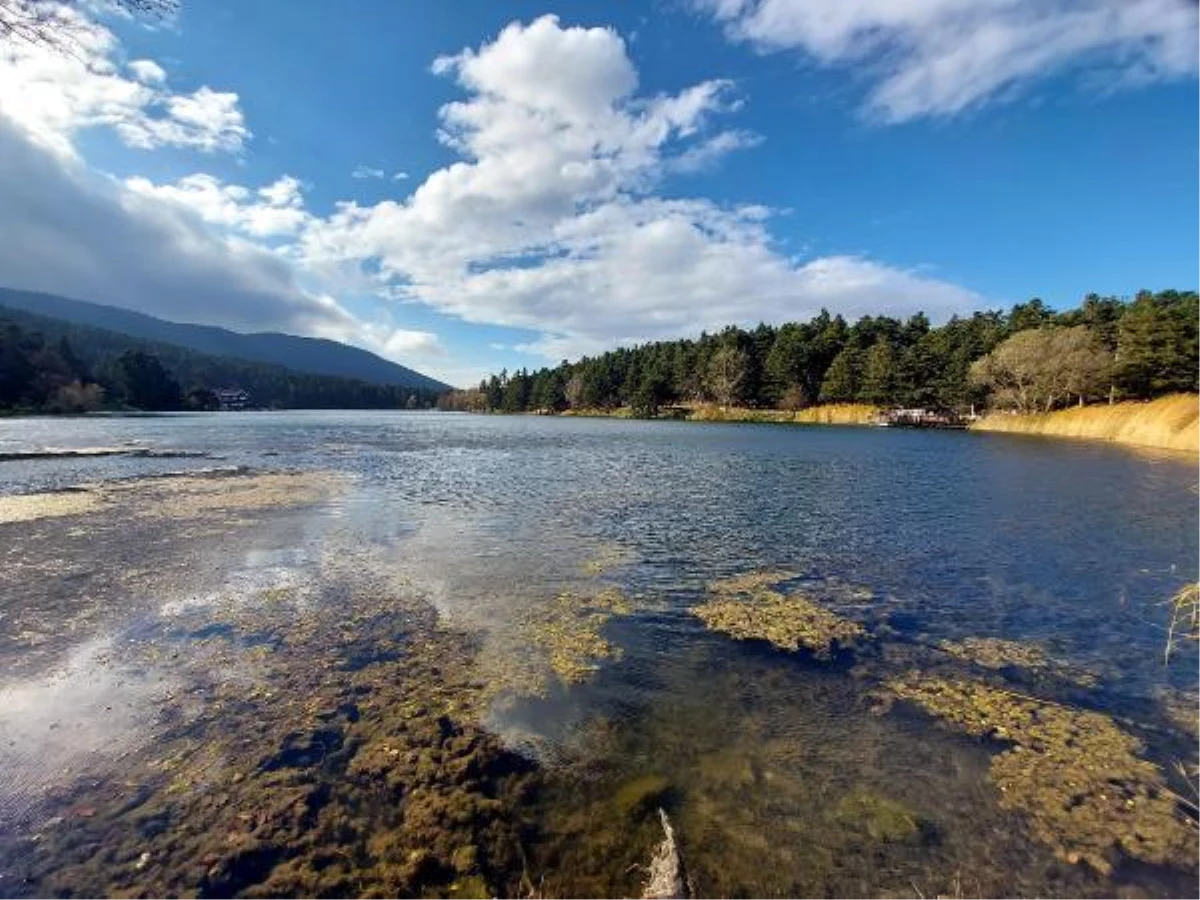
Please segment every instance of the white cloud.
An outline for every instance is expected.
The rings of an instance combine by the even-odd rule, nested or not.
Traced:
[[[73,6],[63,5],[56,9],[71,37],[69,53],[17,41],[5,42],[0,58],[0,114],[9,118],[41,145],[66,158],[75,154],[72,139],[77,131],[97,126],[111,126],[129,146],[147,149],[164,146],[192,147],[205,151],[238,151],[250,136],[235,93],[215,91],[205,85],[190,93],[174,93],[165,87],[165,70],[151,60],[135,60],[127,65],[128,77],[111,61],[120,47],[112,32],[85,16]]]
[[[683,335],[728,324],[805,318],[825,306],[847,314],[926,311],[935,317],[970,308],[982,298],[932,277],[847,255],[799,262],[780,254],[766,228],[772,212],[760,206],[723,207],[704,199],[659,200],[651,192],[669,173],[713,165],[722,155],[757,143],[757,136],[741,131],[713,131],[712,120],[739,107],[732,83],[720,80],[703,82],[672,95],[637,96],[637,74],[618,35],[607,28],[567,28],[550,15],[526,25],[510,24],[492,43],[435,61],[434,72],[455,77],[467,96],[442,108],[442,140],[463,158],[432,174],[403,201],[387,200],[369,207],[346,202],[326,219],[313,221],[301,234],[298,255],[311,266],[363,262],[400,296],[470,322],[534,329],[541,336],[528,347],[556,358],[626,342]]]
[[[407,359],[414,357],[446,356],[446,350],[437,334],[428,331],[396,329],[383,343],[381,349],[384,355],[394,358]]]
[[[734,151],[756,147],[763,141],[762,136],[751,132],[736,130],[726,130],[718,133],[687,149],[672,161],[672,171],[687,173],[705,171],[716,166],[722,158]]]
[[[163,111],[161,115],[152,114],[148,108],[126,121],[116,122],[116,130],[128,145],[144,149],[166,146],[192,147],[208,152],[220,150],[230,152],[238,151],[250,134],[239,106],[237,93],[214,91],[205,85],[190,94],[171,94],[156,99],[151,109]]]
[[[798,49],[820,65],[846,67],[872,83],[867,99],[867,114],[886,122],[955,114],[990,101],[1012,97],[1038,80],[1062,72],[1084,69],[1103,74],[1099,79],[1107,88],[1191,76],[1197,72],[1197,4],[1188,0],[695,0],[723,24],[732,38],[749,42],[763,52]]]
[[[146,59],[132,60],[127,66],[137,81],[150,85],[164,84],[166,78],[166,73],[164,69],[152,60]]]
[[[191,209],[206,221],[256,238],[267,238],[297,234],[310,218],[304,210],[300,182],[291,176],[284,176],[254,192],[244,186],[224,184],[210,174],[196,173],[183,178],[175,184],[156,185],[144,177],[128,178],[125,183],[131,190],[144,196],[151,196]]]
[[[402,170],[395,172],[392,176],[392,180],[407,180],[410,176],[408,172]]]
[[[381,179],[385,177],[385,172],[381,169],[368,167],[364,165],[358,165],[351,173],[351,177],[355,179]]]

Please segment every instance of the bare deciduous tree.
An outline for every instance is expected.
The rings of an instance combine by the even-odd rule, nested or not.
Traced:
[[[1102,395],[1111,373],[1112,355],[1086,325],[1067,328],[1049,327],[1022,331],[1010,337],[971,366],[970,375],[973,382],[985,386],[992,394],[992,401],[995,406],[1015,409],[1021,412],[1049,411],[1076,398],[1081,405],[1086,399]]]
[[[0,0],[0,41],[29,44],[74,56],[76,37],[84,22],[76,11],[82,4],[74,0]],[[124,14],[166,21],[178,11],[179,0],[105,0],[113,9]]]
[[[706,382],[709,392],[717,403],[724,407],[734,405],[741,395],[743,387],[749,372],[749,357],[745,351],[734,345],[725,345],[717,349],[709,363]]]

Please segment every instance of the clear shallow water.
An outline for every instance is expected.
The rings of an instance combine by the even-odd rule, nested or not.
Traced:
[[[1165,689],[1195,689],[1196,655],[1188,651],[1162,665],[1167,597],[1197,574],[1196,461],[1143,455],[1099,445],[956,433],[383,413],[273,413],[132,418],[0,420],[0,452],[126,444],[208,454],[193,458],[107,457],[0,461],[0,493],[25,493],[92,481],[218,466],[337,471],[352,478],[345,496],[310,517],[244,539],[238,555],[198,552],[157,590],[155,604],[186,603],[209,592],[309,577],[328,548],[373,548],[373,559],[463,628],[499,635],[523,606],[577,585],[588,559],[607,558],[600,579],[636,597],[633,614],[612,619],[605,633],[623,652],[582,685],[495,707],[486,722],[513,747],[566,774],[536,802],[544,837],[530,851],[549,893],[630,891],[627,868],[655,839],[649,824],[630,829],[612,809],[621,787],[649,774],[662,780],[701,891],[720,894],[921,893],[1089,894],[1194,892],[1194,879],[1144,866],[1125,867],[1109,878],[1058,861],[1023,832],[1018,818],[997,808],[986,777],[990,748],[903,711],[876,716],[852,658],[825,664],[711,634],[688,612],[714,579],[764,568],[789,569],[808,592],[839,614],[889,628],[900,645],[989,636],[1043,644],[1060,661],[1100,673],[1101,685],[1068,698],[1143,724],[1150,753],[1166,764],[1188,741],[1168,729],[1158,709]],[[96,619],[48,641],[35,660],[16,646],[3,664],[30,682],[7,681],[6,734],[37,743],[28,712],[39,696],[36,679],[55,666],[84,681],[98,642],[135,627],[144,598],[125,597]],[[902,804],[923,822],[915,838],[889,842],[836,812],[864,789]],[[95,585],[94,569],[137,562],[137,547],[108,554],[102,535],[84,583]],[[155,718],[140,682],[126,688],[128,722],[144,727]],[[523,652],[499,639],[493,656]],[[52,579],[41,590],[66,591],[72,582]]]

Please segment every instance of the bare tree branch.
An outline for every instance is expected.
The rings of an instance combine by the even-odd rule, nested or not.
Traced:
[[[78,36],[82,26],[79,17],[71,13],[82,5],[78,0],[0,0],[0,42],[22,43],[41,47],[77,58]],[[114,9],[131,16],[164,21],[174,16],[179,8],[179,0],[104,0]]]

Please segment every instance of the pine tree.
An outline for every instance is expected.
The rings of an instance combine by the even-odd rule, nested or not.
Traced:
[[[876,342],[866,354],[862,382],[858,397],[864,402],[880,406],[892,405],[896,399],[897,366],[895,352],[890,342],[884,338]]]
[[[862,353],[854,347],[847,347],[834,358],[827,371],[820,392],[821,402],[852,402],[857,398],[862,371]]]

